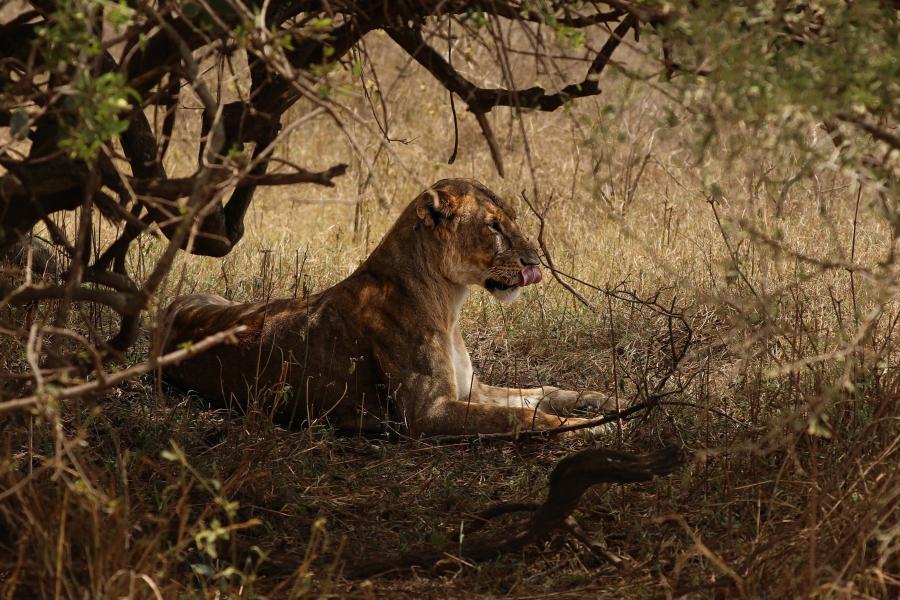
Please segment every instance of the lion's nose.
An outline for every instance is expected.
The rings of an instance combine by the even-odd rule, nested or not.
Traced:
[[[531,257],[520,257],[520,261],[526,266],[531,265],[540,265],[540,259],[536,256]]]

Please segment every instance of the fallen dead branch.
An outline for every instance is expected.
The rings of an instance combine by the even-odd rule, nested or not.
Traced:
[[[353,579],[403,572],[417,567],[435,570],[440,570],[461,561],[476,562],[485,560],[548,540],[553,533],[561,530],[570,532],[593,550],[603,545],[593,541],[582,529],[572,515],[585,491],[595,485],[603,483],[630,483],[648,481],[673,472],[685,463],[685,454],[679,448],[667,447],[653,453],[638,455],[607,449],[593,448],[581,451],[562,459],[551,472],[547,499],[540,505],[518,502],[501,503],[488,508],[477,516],[466,531],[467,536],[457,536],[459,543],[448,549],[421,548],[391,559],[360,564],[351,567],[347,575]],[[514,512],[532,512],[531,517],[522,529],[511,535],[499,540],[494,535],[489,539],[480,539],[469,534],[480,529],[491,519]],[[616,563],[615,556],[601,553]]]

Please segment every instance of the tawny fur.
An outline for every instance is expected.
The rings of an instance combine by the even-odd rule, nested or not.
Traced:
[[[525,389],[488,386],[477,380],[459,328],[459,312],[471,284],[487,286],[501,301],[515,298],[520,288],[499,289],[496,284],[515,286],[525,265],[538,263],[537,249],[519,232],[512,209],[483,185],[473,180],[442,180],[413,200],[368,259],[350,277],[309,298],[238,304],[214,295],[192,295],[175,298],[163,317],[170,326],[167,349],[242,323],[247,327],[237,344],[218,347],[166,370],[166,377],[228,407],[243,408],[252,398],[271,408],[280,421],[299,424],[325,420],[339,428],[379,431],[390,421],[416,435],[502,432],[517,429],[549,428],[582,421],[562,416],[578,405],[604,406],[605,397],[595,392],[580,393],[548,387]]]

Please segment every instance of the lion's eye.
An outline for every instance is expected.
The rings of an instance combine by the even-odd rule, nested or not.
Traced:
[[[501,228],[500,230],[499,222],[495,221],[492,221],[488,223],[489,227],[494,231],[498,233],[502,233]]]

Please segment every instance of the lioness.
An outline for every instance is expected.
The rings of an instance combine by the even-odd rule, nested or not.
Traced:
[[[283,421],[310,423],[325,416],[335,427],[380,432],[386,422],[401,422],[414,435],[504,432],[519,429],[541,429],[584,421],[563,416],[579,405],[603,406],[606,398],[599,393],[567,391],[548,386],[528,389],[489,386],[477,380],[459,326],[459,314],[470,285],[481,285],[502,303],[517,299],[523,287],[541,281],[538,251],[517,228],[513,209],[483,185],[475,180],[450,179],[439,181],[411,202],[372,254],[349,277],[330,288],[304,299],[286,299],[240,304],[215,295],[190,295],[174,298],[164,317],[171,325],[168,349],[241,323],[247,327],[237,344],[221,346],[166,369],[166,377],[211,399],[242,405],[266,390]]]

